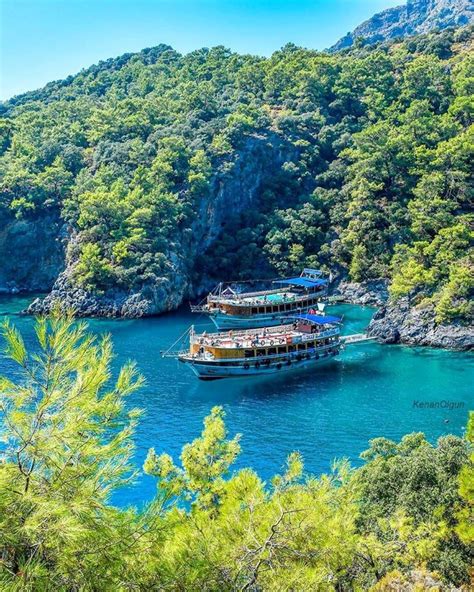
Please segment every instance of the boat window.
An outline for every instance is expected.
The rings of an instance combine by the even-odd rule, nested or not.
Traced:
[[[245,358],[255,357],[254,356],[254,350],[245,350],[244,353]]]
[[[307,345],[308,349],[311,348],[315,347],[315,345],[314,341],[310,341],[312,342],[308,342]]]
[[[271,313],[272,312],[272,308],[271,306],[267,306],[265,309],[266,314],[267,313]]]
[[[290,345],[289,347],[288,345],[288,352],[294,352],[296,348],[294,345]]]
[[[258,312],[258,308],[252,308],[251,310],[251,314],[257,314]]]
[[[299,344],[298,345],[298,349],[299,351],[307,349],[306,348],[306,343],[301,343]]]
[[[284,353],[286,353],[286,346],[281,346],[277,348],[277,350],[279,354]]]
[[[267,355],[273,355],[277,353],[277,352],[276,348],[268,348]]]
[[[258,310],[259,313],[265,313],[265,307],[259,307]]]

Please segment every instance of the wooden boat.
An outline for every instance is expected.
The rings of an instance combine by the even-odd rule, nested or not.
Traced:
[[[189,351],[179,352],[175,354],[179,361],[189,366],[200,379],[207,380],[230,377],[237,377],[287,372],[308,366],[314,366],[330,360],[339,354],[343,343],[340,334],[341,319],[333,316],[310,314],[298,314],[286,319],[285,323],[275,327],[246,330],[196,334],[191,327]]]
[[[217,290],[209,294],[205,303],[197,306],[191,306],[192,312],[207,314],[219,330],[232,329],[245,329],[257,327],[268,327],[280,325],[283,319],[290,314],[307,312],[316,307],[326,293],[328,281],[319,270],[305,268],[299,277],[272,280],[275,288],[263,291],[238,293],[229,287],[225,288],[220,284]]]

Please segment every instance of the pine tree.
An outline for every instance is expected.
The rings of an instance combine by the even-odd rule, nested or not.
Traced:
[[[100,582],[104,589],[117,578],[123,567],[122,560],[140,522],[133,512],[121,512],[109,504],[112,491],[129,483],[135,476],[130,464],[133,447],[131,438],[139,415],[138,410],[125,411],[124,398],[141,386],[142,380],[132,363],[122,367],[115,383],[111,383],[112,344],[109,337],[98,338],[87,333],[85,323],[76,323],[69,317],[55,317],[36,321],[36,344],[33,352],[28,352],[22,337],[10,323],[4,323],[5,355],[18,366],[19,377],[16,383],[4,378],[0,379],[0,412],[2,417],[0,463],[0,580],[6,589],[59,590],[86,589],[91,582]]]

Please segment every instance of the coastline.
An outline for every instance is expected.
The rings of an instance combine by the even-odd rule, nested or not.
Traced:
[[[434,308],[430,306],[411,306],[409,300],[405,298],[393,303],[388,300],[388,280],[384,278],[357,283],[342,280],[333,284],[330,294],[341,298],[341,302],[355,305],[374,307],[374,314],[367,329],[369,335],[377,338],[378,343],[440,348],[449,350],[470,351],[474,350],[474,328],[458,321],[444,324],[436,324]],[[21,313],[31,315],[47,314],[57,305],[74,310],[78,317],[91,318],[128,319],[154,317],[178,309],[186,299],[183,277],[177,277],[174,282],[164,281],[160,287],[146,288],[136,293],[129,293],[118,291],[104,295],[95,295],[71,286],[63,274],[58,279],[50,293],[36,298]],[[173,285],[180,288],[173,292]]]

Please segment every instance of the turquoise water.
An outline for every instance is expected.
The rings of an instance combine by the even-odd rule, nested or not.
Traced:
[[[271,295],[267,295],[266,300],[270,302],[276,302],[283,301],[284,299],[282,294],[269,294]]]
[[[212,330],[212,325],[184,310],[157,318],[142,320],[92,320],[89,325],[94,332],[111,332],[116,352],[115,368],[128,359],[135,359],[148,384],[130,400],[130,404],[145,409],[145,414],[136,435],[136,463],[141,465],[149,447],[154,446],[158,452],[165,451],[178,458],[182,445],[199,435],[203,419],[214,405],[223,405],[227,413],[227,422],[230,434],[241,433],[243,450],[236,467],[251,466],[266,480],[281,469],[287,455],[295,449],[303,454],[307,471],[313,473],[328,472],[333,459],[347,457],[356,465],[360,463],[359,454],[367,448],[368,440],[379,435],[397,439],[410,431],[424,431],[432,441],[446,433],[462,434],[469,408],[474,408],[473,384],[474,368],[472,355],[430,349],[380,345],[372,343],[351,346],[331,364],[320,368],[283,375],[209,382],[198,381],[188,369],[173,359],[160,359],[160,351],[168,347],[194,322],[199,330]],[[27,342],[33,342],[32,318],[13,315],[24,308],[31,298],[17,297],[0,297],[0,314],[9,315],[25,334]],[[346,333],[360,332],[368,323],[374,309],[341,305],[329,308],[331,313],[344,315]],[[119,504],[140,504],[153,496],[154,481],[142,476],[135,485],[116,494],[114,501]],[[454,408],[418,408],[415,402],[443,402],[455,402]],[[12,374],[12,367],[0,357],[0,374]]]

